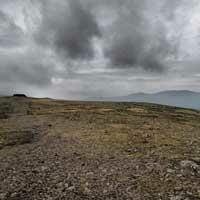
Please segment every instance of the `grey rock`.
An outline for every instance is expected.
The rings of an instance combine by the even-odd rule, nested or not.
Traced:
[[[180,164],[182,168],[191,168],[195,170],[200,169],[200,166],[194,162],[189,160],[184,160],[183,162],[182,160]]]

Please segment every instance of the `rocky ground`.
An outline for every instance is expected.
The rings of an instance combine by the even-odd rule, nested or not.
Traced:
[[[14,97],[0,98],[0,199],[17,200],[25,199],[29,200],[80,199],[113,199],[126,200],[130,199],[139,200],[149,199],[190,200],[200,199],[200,111],[148,104],[118,103],[69,102],[46,99],[38,99]]]

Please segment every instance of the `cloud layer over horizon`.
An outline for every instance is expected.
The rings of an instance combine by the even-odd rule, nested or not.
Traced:
[[[57,98],[76,99],[98,96],[117,96],[137,92],[152,92],[170,89],[186,89],[200,91],[200,61],[199,57],[200,51],[199,47],[200,41],[200,2],[196,0],[176,0],[172,1],[164,0],[159,1],[153,0],[72,0],[62,1],[48,0],[22,0],[10,1],[0,0],[0,95],[4,95],[21,92],[40,97],[45,96]]]

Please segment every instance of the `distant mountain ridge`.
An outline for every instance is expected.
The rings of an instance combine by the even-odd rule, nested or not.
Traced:
[[[127,102],[143,102],[160,104],[174,106],[187,108],[200,109],[200,93],[198,92],[191,91],[187,90],[165,90],[167,91],[163,91],[155,93],[134,93],[126,96],[112,97],[107,98],[101,97],[90,98],[87,100],[96,101],[109,101],[120,102],[118,101]]]

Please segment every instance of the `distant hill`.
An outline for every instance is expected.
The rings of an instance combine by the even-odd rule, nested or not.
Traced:
[[[89,100],[94,101],[109,101],[120,102],[118,101],[127,102],[144,102],[161,104],[166,105],[181,107],[197,109],[200,109],[200,93],[187,90],[170,90],[166,91],[162,91],[157,93],[135,93],[125,96],[114,97],[106,98],[89,98]]]

